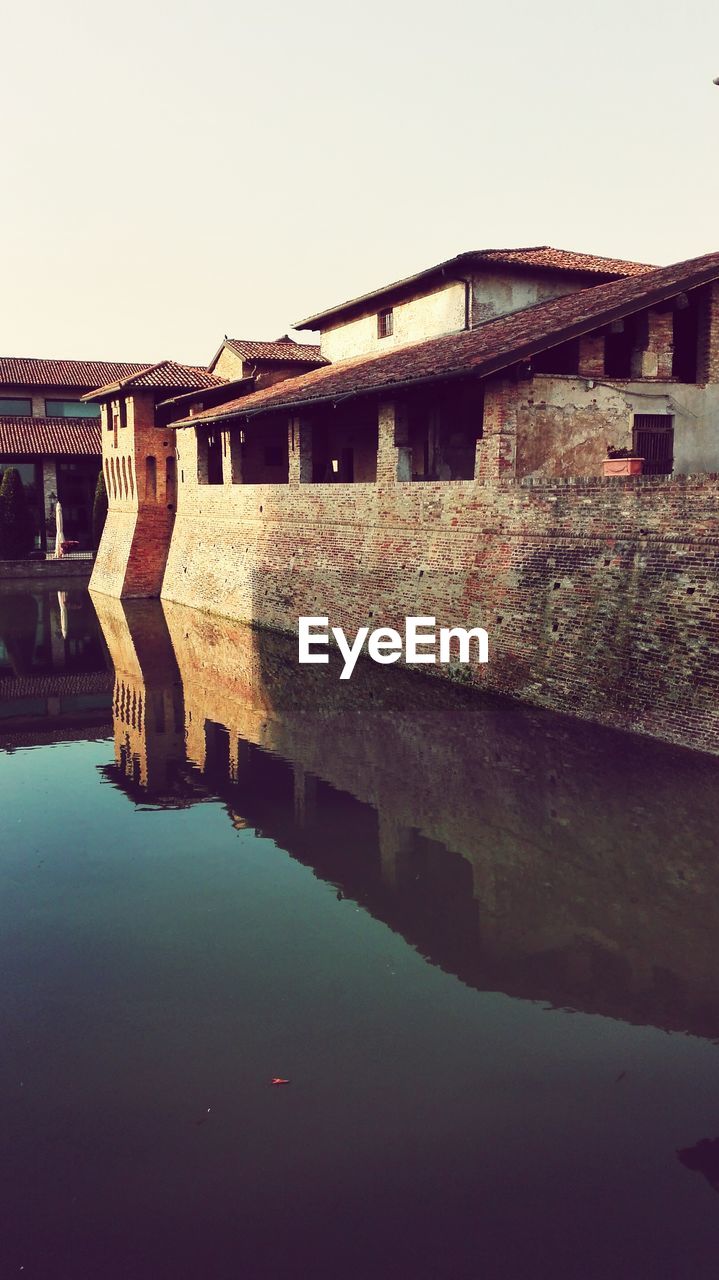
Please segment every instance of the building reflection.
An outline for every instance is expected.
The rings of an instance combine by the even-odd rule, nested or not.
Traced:
[[[297,666],[295,641],[165,603],[124,603],[96,596],[95,605],[115,669],[115,763],[105,774],[138,804],[168,806],[220,798],[233,825],[266,836],[401,934],[427,958],[475,987],[714,1038],[719,1036],[719,977],[715,962],[719,870],[714,854],[719,810],[719,761],[448,686],[401,670],[360,662],[350,682],[339,682],[336,667]]]
[[[112,678],[111,663],[87,591],[65,590],[44,586],[29,591],[16,589],[8,582],[0,592],[0,749],[11,750],[23,746],[103,736],[110,732]]]

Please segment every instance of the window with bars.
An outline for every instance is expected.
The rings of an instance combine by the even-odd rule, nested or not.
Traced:
[[[633,420],[633,451],[636,457],[644,458],[643,475],[671,475],[673,467],[674,419],[672,415],[636,414]]]
[[[393,309],[389,308],[378,312],[377,319],[377,330],[378,338],[390,337],[393,333]]]

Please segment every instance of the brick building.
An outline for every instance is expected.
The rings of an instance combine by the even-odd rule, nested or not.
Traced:
[[[102,454],[99,424],[99,406],[82,401],[82,396],[98,384],[140,370],[144,365],[101,361],[0,357],[0,473],[12,466],[19,471],[35,520],[36,546],[44,551],[52,545],[55,535],[55,506],[58,500],[62,503],[66,536],[89,546],[91,506]]]
[[[719,543],[719,253],[661,268],[544,248],[471,253],[308,318],[298,326],[320,331],[314,367],[297,370],[289,363],[264,383],[242,363],[228,383],[144,398],[143,385],[130,379],[117,393],[141,427],[123,465],[138,477],[134,492],[116,481],[91,586],[107,594],[162,597],[281,630],[295,631],[298,615],[328,615],[347,632],[378,622],[401,629],[405,615],[434,615],[439,626],[484,626],[490,634],[490,663],[474,670],[434,669],[558,709],[719,751],[719,584],[716,547]],[[618,480],[603,477],[608,444],[643,458],[644,475]],[[155,477],[158,450],[164,452],[176,482],[171,509]],[[117,433],[103,432],[104,463],[116,478],[122,469]]]

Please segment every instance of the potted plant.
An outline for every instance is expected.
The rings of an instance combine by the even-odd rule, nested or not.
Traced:
[[[607,443],[607,457],[603,463],[603,476],[629,476],[642,474],[644,458],[635,456],[629,448],[619,448]]]

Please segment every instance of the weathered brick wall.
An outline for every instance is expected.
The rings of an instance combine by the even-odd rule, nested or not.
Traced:
[[[104,406],[102,435],[103,467],[108,495],[108,513],[90,584],[91,590],[118,597],[145,597],[159,595],[174,518],[174,488],[167,465],[174,467],[175,440],[173,431],[156,429],[153,397],[145,392],[126,397],[126,425],[115,430],[107,428],[116,405]]]
[[[559,481],[494,487],[473,482],[374,485],[200,486],[183,489],[163,586],[163,597],[280,630],[295,632],[299,615],[329,615],[331,622],[353,632],[359,625],[403,627],[406,615],[435,615],[439,625],[485,626],[490,636],[490,665],[450,673],[530,702],[604,723],[719,752],[719,480],[711,477],[668,482],[662,479]],[[421,668],[434,675],[450,675],[446,667]]]

